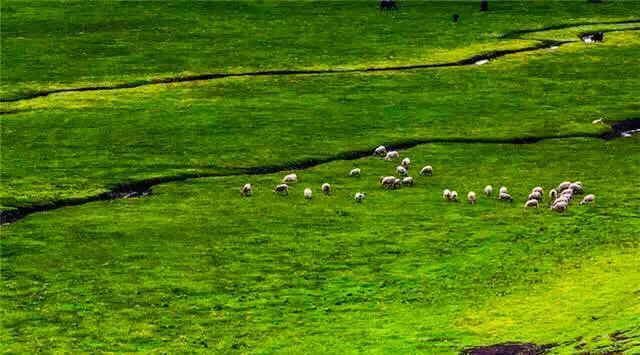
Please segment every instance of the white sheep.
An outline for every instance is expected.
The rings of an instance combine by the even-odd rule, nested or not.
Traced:
[[[364,199],[366,197],[366,193],[358,192],[354,195],[355,200],[357,203],[361,203]]]
[[[423,167],[420,172],[420,175],[426,176],[427,175],[431,176],[433,173],[433,169],[431,165],[427,165]]]
[[[402,181],[402,180],[398,178],[394,178],[393,188],[397,188],[396,189],[401,187]]]
[[[533,189],[532,188],[532,192],[537,192],[542,196],[544,193],[544,191],[542,187],[538,186]]]
[[[559,184],[557,190],[560,191],[564,190],[568,188],[570,188],[569,187],[571,183],[570,181],[563,181],[563,182]]]
[[[539,204],[539,201],[536,199],[531,199],[527,201],[524,206],[525,209],[533,207],[538,208]]]
[[[402,180],[402,184],[406,186],[413,186],[414,184],[414,179],[411,177],[404,177]]]
[[[569,198],[566,196],[561,196],[559,197],[553,201],[552,206],[556,204],[561,203],[568,204],[569,202]]]
[[[555,189],[551,189],[549,195],[551,201],[552,199],[552,201],[556,199],[558,194],[557,190]]]
[[[282,180],[283,185],[284,184],[289,183],[293,183],[297,182],[297,175],[294,173],[286,175]]]
[[[499,192],[499,194],[506,193],[504,194],[508,194],[508,191],[506,187],[505,186],[501,186],[503,187],[500,187]]]
[[[394,183],[396,179],[394,176],[388,176],[384,177],[380,177],[380,181],[381,187],[393,187]]]
[[[275,193],[281,194],[288,195],[288,185],[284,184],[277,185],[275,189],[274,190]]]
[[[394,159],[399,158],[399,153],[396,151],[388,151],[384,159],[385,160],[389,160],[389,161]]]
[[[312,190],[308,188],[305,188],[303,192],[304,197],[307,199],[312,199]]]
[[[382,145],[380,145],[374,150],[374,154],[372,155],[376,156],[381,155],[385,155],[387,151],[386,152],[386,147]]]
[[[560,195],[565,195],[569,196],[570,199],[573,195],[575,190],[568,188],[562,191]]]
[[[402,160],[401,164],[405,169],[409,169],[410,167],[410,163],[411,163],[409,158],[407,157]]]
[[[252,192],[252,185],[248,183],[241,188],[241,196],[250,196]]]
[[[551,206],[551,210],[558,212],[562,212],[566,210],[567,208],[567,203],[563,202],[559,202]]]
[[[322,191],[325,195],[329,195],[331,192],[331,185],[328,183],[323,183],[321,189]]]
[[[458,195],[456,191],[451,191],[449,201],[452,202],[456,202],[458,201],[457,196],[458,198]]]
[[[595,196],[593,194],[589,194],[584,197],[580,203],[582,205],[589,203],[594,202],[595,198]]]
[[[448,189],[444,189],[443,193],[443,197],[444,199],[449,200],[451,197],[451,191]]]
[[[581,194],[583,190],[583,188],[581,184],[573,183],[571,185],[570,183],[569,189],[571,189],[574,193],[579,194]]]
[[[530,200],[534,199],[540,202],[541,200],[542,202],[542,196],[539,191],[534,191],[528,196],[528,200]]]
[[[396,171],[402,176],[407,176],[408,174],[407,169],[404,167],[400,165],[401,166],[397,166]]]
[[[361,169],[357,168],[353,168],[349,173],[349,176],[354,177],[359,177],[361,172]]]
[[[484,189],[484,194],[487,196],[491,196],[493,191],[492,187],[491,185],[487,185]]]
[[[476,203],[476,196],[475,192],[471,191],[467,194],[468,202],[472,205]]]
[[[498,199],[500,201],[505,201],[512,202],[512,198],[509,194],[505,192],[501,192],[500,194],[499,192]]]

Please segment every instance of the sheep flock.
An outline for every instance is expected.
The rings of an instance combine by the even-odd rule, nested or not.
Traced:
[[[567,210],[571,203],[578,195],[582,195],[584,189],[581,181],[564,181],[549,191],[549,202],[550,210],[557,212],[563,212]],[[383,189],[396,189],[414,186],[414,178],[409,175],[411,160],[406,156],[397,167],[396,171],[400,177],[392,176],[380,176],[378,185]],[[532,189],[524,203],[524,209],[539,208],[543,201],[544,191],[542,187],[537,186]],[[298,175],[293,173],[284,176],[280,184],[276,186],[273,192],[280,195],[288,195],[289,186],[298,182]],[[378,146],[374,151],[373,156],[383,156],[385,161],[392,161],[400,158],[400,153],[396,151],[389,151],[383,146]],[[512,203],[513,199],[506,186],[501,186],[498,191],[497,200],[503,202]],[[459,201],[457,191],[446,188],[443,192],[442,196],[445,201],[454,203]],[[240,195],[244,197],[251,196],[254,188],[249,182],[242,186]],[[419,175],[425,177],[432,176],[434,170],[431,165],[425,165],[420,171]],[[468,191],[467,196],[467,202],[471,205],[475,205],[479,198],[474,191]],[[583,205],[595,202],[595,195],[587,194],[581,200],[579,204]],[[333,191],[330,183],[326,182],[321,185],[322,194],[331,195]],[[366,196],[366,192],[357,192],[353,195],[356,203],[362,203]],[[350,177],[360,177],[362,172],[360,168],[354,168],[346,174]],[[485,197],[491,198],[493,194],[493,188],[490,184],[483,189]],[[306,187],[303,192],[304,198],[309,200],[313,198],[312,188]]]

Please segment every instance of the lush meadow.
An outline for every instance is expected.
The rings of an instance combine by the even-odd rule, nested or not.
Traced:
[[[380,12],[372,2],[96,2],[26,2],[10,0],[1,2],[2,60],[0,118],[0,210],[97,195],[120,183],[189,174],[227,175],[157,185],[148,197],[101,201],[35,214],[0,228],[0,348],[11,353],[50,352],[119,352],[456,353],[474,346],[520,341],[551,346],[554,353],[640,353],[640,154],[640,137],[600,139],[610,126],[591,122],[603,116],[609,122],[640,118],[639,23],[614,24],[640,18],[640,2],[491,1],[491,12],[480,13],[476,2],[402,2],[398,12]],[[361,68],[451,62],[488,52],[539,45],[541,40],[572,41],[559,47],[509,55],[483,65],[360,73],[242,77],[87,92],[71,92],[20,100],[36,92],[62,88],[110,85],[202,73],[294,69]],[[397,163],[374,157],[333,161],[296,171],[300,179],[285,197],[271,192],[285,173],[242,175],[247,169],[329,159],[355,151],[431,140],[400,152],[411,159],[416,186],[391,191],[379,188],[378,177],[394,174]],[[547,193],[540,209],[522,208],[530,189],[539,185],[548,190],[564,180],[582,180],[586,193],[596,194],[596,203],[581,206],[575,200],[564,214],[549,211]],[[468,190],[480,194],[486,184],[507,186],[515,199],[512,204],[481,196],[474,207],[464,202]],[[603,43],[582,44],[580,32],[607,30]],[[443,188],[457,189],[462,201],[452,204],[441,199]],[[503,144],[500,140],[550,137],[534,144]],[[241,198],[238,189],[249,181],[256,189],[251,197]],[[434,165],[433,177],[417,176],[424,164]],[[335,192],[326,197],[319,192],[321,183],[330,182]],[[363,169],[361,178],[346,176],[354,166]],[[352,198],[357,191],[368,193],[361,205]],[[314,199],[304,200],[302,189],[312,187]],[[453,12],[462,15],[457,26],[449,22]],[[515,34],[528,28],[542,31]]]

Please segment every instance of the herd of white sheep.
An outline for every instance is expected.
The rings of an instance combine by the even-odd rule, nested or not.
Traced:
[[[557,212],[566,211],[574,197],[583,193],[583,184],[579,181],[572,182],[564,181],[549,192],[550,204],[550,209]],[[403,186],[414,186],[414,178],[408,175],[411,164],[411,160],[405,156],[395,170],[402,177],[390,176],[382,176],[379,181],[381,188],[392,189],[397,189]],[[524,204],[524,208],[538,208],[542,202],[544,191],[542,187],[538,186],[533,188]],[[280,184],[276,186],[273,192],[279,194],[288,195],[289,185],[294,184],[298,181],[297,175],[294,173],[284,176]],[[387,151],[386,146],[378,146],[374,151],[373,156],[384,156],[384,160],[391,161],[401,158],[398,151]],[[456,190],[444,189],[443,194],[443,200],[450,202],[458,202],[458,194]],[[512,202],[513,200],[506,187],[502,186],[498,191],[497,200],[505,202]],[[426,165],[420,171],[421,176],[433,176],[433,169],[432,165]],[[248,183],[241,188],[241,196],[250,196],[254,188]],[[477,195],[473,190],[467,193],[467,202],[473,206],[477,201]],[[592,194],[588,194],[581,199],[580,205],[594,202],[596,197]],[[332,190],[330,183],[323,183],[320,190],[326,195],[331,194]],[[367,195],[362,192],[356,192],[354,196],[356,202],[361,203]],[[303,192],[304,199],[313,199],[313,191],[309,188],[305,188]],[[361,173],[361,168],[354,168],[347,174],[351,177],[359,177]],[[484,195],[490,198],[493,194],[493,188],[490,184],[484,188]]]

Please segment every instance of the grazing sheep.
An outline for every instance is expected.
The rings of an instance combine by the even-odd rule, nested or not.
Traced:
[[[397,188],[396,189],[401,187],[402,181],[402,180],[398,178],[394,178],[393,188]]]
[[[284,184],[289,183],[293,183],[297,182],[297,175],[294,173],[287,175],[282,179],[282,183]]]
[[[530,200],[534,199],[540,202],[542,201],[542,196],[538,191],[534,191],[536,192],[533,192],[529,195],[528,200]]]
[[[443,198],[447,200],[450,200],[451,195],[451,191],[448,189],[444,189],[443,194]]]
[[[499,192],[498,200],[501,201],[505,201],[512,202],[512,198],[509,194],[505,192],[501,192],[500,194]]]
[[[556,199],[558,194],[557,190],[556,189],[552,189],[549,194],[550,200],[552,200],[552,201]]]
[[[589,203],[594,202],[595,198],[595,196],[593,194],[589,194],[584,197],[580,203],[582,205]]]
[[[539,186],[535,187],[532,191],[533,192],[537,192],[542,196],[544,193],[543,188]]]
[[[381,188],[382,187],[393,187],[394,184],[396,179],[394,176],[388,176],[384,177],[380,177]]]
[[[358,168],[354,168],[349,172],[349,176],[354,177],[359,177],[361,172],[362,171]]]
[[[283,184],[278,185],[274,190],[275,193],[281,194],[288,195],[288,185],[287,185],[283,183]]]
[[[508,194],[508,191],[506,187],[505,186],[501,186],[503,187],[500,187],[499,192],[499,194],[506,193],[504,194]]]
[[[408,158],[404,158],[401,163],[401,164],[405,169],[409,169],[410,167],[410,159]]]
[[[402,184],[406,186],[413,186],[414,184],[414,179],[411,177],[404,177],[402,180]]]
[[[451,191],[449,201],[452,202],[458,202],[458,198],[457,200],[458,195],[456,191]]]
[[[384,159],[389,161],[394,159],[399,158],[399,153],[396,151],[388,151]]]
[[[575,184],[576,184],[580,186],[581,188],[583,185],[581,181],[576,181],[572,183]]]
[[[397,166],[396,171],[402,176],[407,176],[408,174],[407,169],[405,167],[401,166]]]
[[[582,186],[581,184],[573,183],[571,185],[570,183],[569,189],[571,189],[574,193],[579,194],[581,194],[583,190]]]
[[[385,155],[387,153],[386,148],[385,146],[381,145],[374,150],[374,154],[372,155],[376,156],[381,155]]]
[[[322,184],[322,191],[325,195],[329,195],[331,192],[331,185],[329,183],[326,183]]]
[[[364,199],[366,197],[366,193],[357,192],[354,196],[357,203],[361,203]]]
[[[244,185],[241,190],[241,196],[250,196],[252,192],[252,185],[248,183]]]
[[[431,176],[433,173],[433,169],[431,165],[427,165],[423,167],[420,172],[420,175],[426,176],[427,175]]]
[[[566,196],[561,196],[559,197],[553,201],[552,206],[559,203],[563,203],[568,204],[569,202],[569,198]]]
[[[303,192],[305,198],[308,199],[312,199],[312,190],[308,188],[305,188]]]
[[[487,185],[484,189],[484,194],[487,196],[491,196],[493,191],[492,187],[491,185]]]
[[[558,212],[562,212],[566,210],[567,208],[567,203],[564,202],[560,202],[551,206],[551,210]]]
[[[476,196],[475,192],[471,191],[468,194],[468,202],[472,205],[476,203]]]
[[[524,206],[525,209],[533,207],[538,208],[539,204],[539,201],[536,199],[531,199],[527,201]]]
[[[569,188],[569,187],[571,183],[570,181],[563,181],[563,182],[559,184],[557,190],[561,191],[566,189]]]
[[[564,189],[561,193],[561,197],[563,195],[567,195],[571,198],[573,196],[574,192],[575,191],[569,188],[566,188],[568,189]]]

